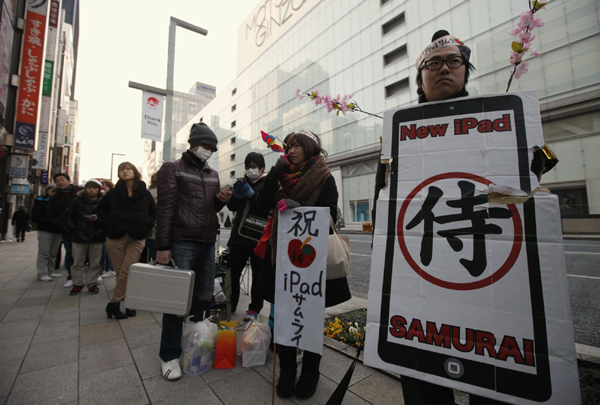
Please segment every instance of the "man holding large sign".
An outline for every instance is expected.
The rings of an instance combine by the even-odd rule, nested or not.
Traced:
[[[530,170],[534,151],[544,145],[537,96],[535,91],[457,99],[387,112],[384,117],[383,159],[390,162],[389,186],[379,195],[370,287],[366,363],[404,375],[502,401],[524,403],[542,402],[562,404],[579,402],[579,388],[572,323],[557,200],[555,196],[539,191],[538,178]]]

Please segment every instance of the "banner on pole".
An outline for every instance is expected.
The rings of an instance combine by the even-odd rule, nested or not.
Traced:
[[[16,120],[14,144],[16,148],[36,150],[41,95],[42,79],[44,68],[44,53],[46,26],[49,4],[48,0],[42,0],[37,2],[28,2],[26,17],[21,63],[20,83],[18,91],[18,100],[16,110]]]
[[[142,138],[158,142],[161,142],[162,137],[163,117],[163,112],[164,96],[162,95],[144,90],[142,93],[143,100],[142,113]]]
[[[581,402],[558,202],[555,195],[540,192],[537,178],[530,169],[535,149],[544,145],[537,92],[522,92],[457,99],[385,112],[382,160],[390,164],[390,174],[377,202],[377,216],[373,248],[366,341],[365,364],[440,385],[506,402],[572,404]]]
[[[329,231],[329,208],[317,207],[304,207],[282,211],[278,217],[278,227],[276,271],[275,314],[274,343],[288,346],[293,346],[316,353],[322,354],[325,307],[326,267],[327,262]]]

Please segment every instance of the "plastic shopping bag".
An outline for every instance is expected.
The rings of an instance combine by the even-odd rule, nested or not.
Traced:
[[[218,329],[214,368],[217,369],[231,369],[235,368],[235,364],[237,341],[237,321],[231,321],[229,322],[221,321]]]
[[[271,331],[268,322],[262,322],[253,321],[244,333],[240,347],[242,354],[242,363],[243,367],[251,367],[265,364],[268,351],[271,339]]]
[[[223,289],[218,279],[216,278],[215,277],[214,284],[214,289],[213,296],[215,297],[215,301],[218,303],[225,302],[227,299],[223,291]]]
[[[183,365],[183,372],[189,375],[201,375],[213,368],[214,364],[216,343],[217,339],[217,326],[206,319],[201,322],[193,322],[188,319],[184,327],[182,339]]]

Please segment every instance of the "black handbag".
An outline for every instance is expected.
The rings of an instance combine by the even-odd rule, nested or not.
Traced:
[[[260,240],[262,234],[268,220],[268,218],[263,217],[250,214],[251,202],[248,200],[244,209],[238,230],[238,234],[243,237],[257,242]]]

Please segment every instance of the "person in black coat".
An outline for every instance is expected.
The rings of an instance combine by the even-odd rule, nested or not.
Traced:
[[[13,214],[12,220],[12,224],[15,228],[15,232],[17,237],[17,242],[25,242],[25,233],[28,228],[29,214],[25,210],[25,206],[20,206],[18,210]]]
[[[46,195],[35,198],[32,213],[32,221],[37,223],[38,245],[37,270],[39,281],[52,281],[54,277],[61,277],[60,273],[55,272],[56,257],[59,250],[62,239],[61,228],[52,222],[49,213],[49,202],[52,196],[56,193],[55,184],[46,185]]]
[[[102,186],[100,180],[92,179],[85,184],[85,189],[77,192],[77,198],[72,201],[65,213],[65,226],[71,233],[74,262],[72,269],[73,286],[69,295],[79,295],[84,286],[88,286],[88,292],[92,294],[99,294],[98,280],[101,270],[100,262],[105,238],[103,230],[97,220],[96,210],[101,198],[100,191]],[[86,257],[89,257],[89,266],[88,271],[85,270]]]
[[[114,188],[103,197],[97,209],[98,219],[105,231],[107,239],[107,247],[117,274],[116,284],[111,302],[106,307],[107,316],[111,318],[124,319],[128,316],[135,316],[135,310],[126,309],[126,315],[119,311],[120,303],[125,298],[125,294],[129,267],[138,261],[145,244],[145,240],[150,234],[156,220],[156,206],[152,196],[141,179],[140,173],[132,163],[124,162],[119,165],[118,170],[119,180]]]
[[[71,267],[73,264],[71,232],[64,228],[64,215],[71,201],[76,198],[77,192],[81,189],[72,184],[69,176],[64,173],[59,173],[52,176],[57,188],[57,192],[52,197],[49,202],[49,216],[52,224],[61,229],[63,244],[65,248],[65,252],[64,263],[68,273],[67,283],[63,285],[66,289],[73,286],[71,275]]]
[[[263,187],[258,196],[258,204],[265,209],[272,209],[272,223],[270,243],[265,242],[268,226],[255,251],[262,254],[264,247],[264,265],[261,273],[260,288],[264,299],[272,303],[275,301],[275,269],[277,246],[277,222],[278,212],[303,206],[329,207],[333,223],[337,220],[338,193],[335,181],[323,157],[327,153],[322,149],[320,140],[313,132],[302,130],[291,135],[286,142],[286,154],[278,160],[265,179]],[[300,398],[308,398],[315,394],[320,374],[319,371],[321,355],[305,350],[301,375],[297,385],[295,379],[297,374],[296,347],[277,345],[277,351],[280,362],[280,376],[276,389],[277,393],[280,397],[289,398],[294,394]],[[330,307],[351,299],[351,294],[346,277],[326,281],[325,306]],[[334,231],[330,228],[330,235]]]
[[[251,301],[244,317],[246,321],[256,319],[263,307],[263,300],[259,292],[259,284],[260,272],[263,265],[262,261],[253,251],[261,236],[268,214],[258,203],[257,196],[262,186],[264,179],[265,161],[263,155],[252,151],[246,156],[245,163],[246,174],[243,179],[236,181],[233,187],[233,196],[227,204],[229,210],[236,213],[228,243],[230,249],[228,265],[231,271],[231,311],[235,312],[239,301],[240,287],[240,278],[249,258],[250,259],[252,274]],[[252,220],[251,224],[246,220]]]

